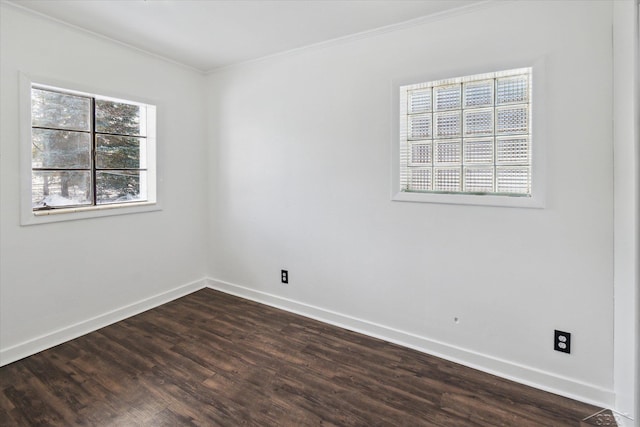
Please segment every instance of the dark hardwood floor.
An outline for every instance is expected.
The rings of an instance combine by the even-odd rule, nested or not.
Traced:
[[[1,368],[0,426],[50,425],[55,426],[176,426],[189,425],[212,426],[318,426],[579,426],[582,419],[601,409],[460,366],[435,357],[212,290],[206,289]]]

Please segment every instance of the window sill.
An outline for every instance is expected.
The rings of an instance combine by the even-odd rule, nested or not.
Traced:
[[[136,202],[126,204],[68,208],[24,212],[21,218],[21,225],[25,226],[38,224],[67,221],[79,220],[93,218],[157,211],[163,210],[156,202]]]
[[[490,195],[454,194],[450,194],[407,192],[400,191],[392,195],[391,200],[396,201],[426,203],[452,204],[459,205],[469,205],[525,208],[544,208],[544,203],[542,197],[512,196]]]

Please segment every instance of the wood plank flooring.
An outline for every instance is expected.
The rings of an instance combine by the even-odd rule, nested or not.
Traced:
[[[601,409],[480,372],[415,351],[212,290],[205,289],[141,314],[1,368],[0,426],[187,426],[439,426],[579,426],[581,420]]]

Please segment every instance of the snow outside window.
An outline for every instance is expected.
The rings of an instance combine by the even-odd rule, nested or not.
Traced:
[[[80,95],[34,86],[31,91],[32,149],[32,205],[34,210],[44,210],[69,207],[90,206],[147,201],[147,114],[152,106],[91,96]]]
[[[30,164],[30,177],[23,176],[23,182],[30,190],[30,215],[26,215],[27,207],[26,194],[22,203],[24,225],[32,223],[56,221],[133,212],[144,206],[156,205],[156,170],[155,139],[156,109],[155,105],[97,95],[29,81],[25,88],[24,124],[29,126],[25,133],[23,165]],[[54,216],[59,218],[47,220],[43,216]]]

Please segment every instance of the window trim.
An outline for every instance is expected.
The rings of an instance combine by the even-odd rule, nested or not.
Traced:
[[[545,116],[544,92],[546,87],[544,58],[539,58],[533,61],[514,64],[496,64],[481,68],[477,67],[465,69],[453,70],[408,78],[394,80],[391,84],[392,95],[391,142],[391,201],[430,203],[529,208],[545,208],[546,183],[545,176],[545,142],[548,138],[544,131]],[[447,79],[452,77],[491,73],[496,71],[531,67],[532,97],[533,101],[531,105],[533,145],[531,163],[531,197],[487,194],[406,192],[401,190],[400,176],[400,88],[403,86]]]
[[[19,72],[20,98],[19,112],[20,128],[20,224],[24,226],[37,224],[95,218],[109,216],[157,211],[161,210],[159,185],[161,181],[157,143],[158,102],[152,101],[129,95],[124,95],[101,89],[93,88],[40,76],[34,76],[23,72]],[[33,85],[40,86],[49,86],[53,88],[63,88],[66,93],[76,93],[84,96],[93,94],[103,97],[129,101],[142,104],[152,105],[156,107],[155,122],[150,128],[150,137],[155,140],[148,154],[148,176],[147,201],[118,204],[111,204],[62,208],[50,210],[32,210],[32,190],[31,113],[31,89]]]

